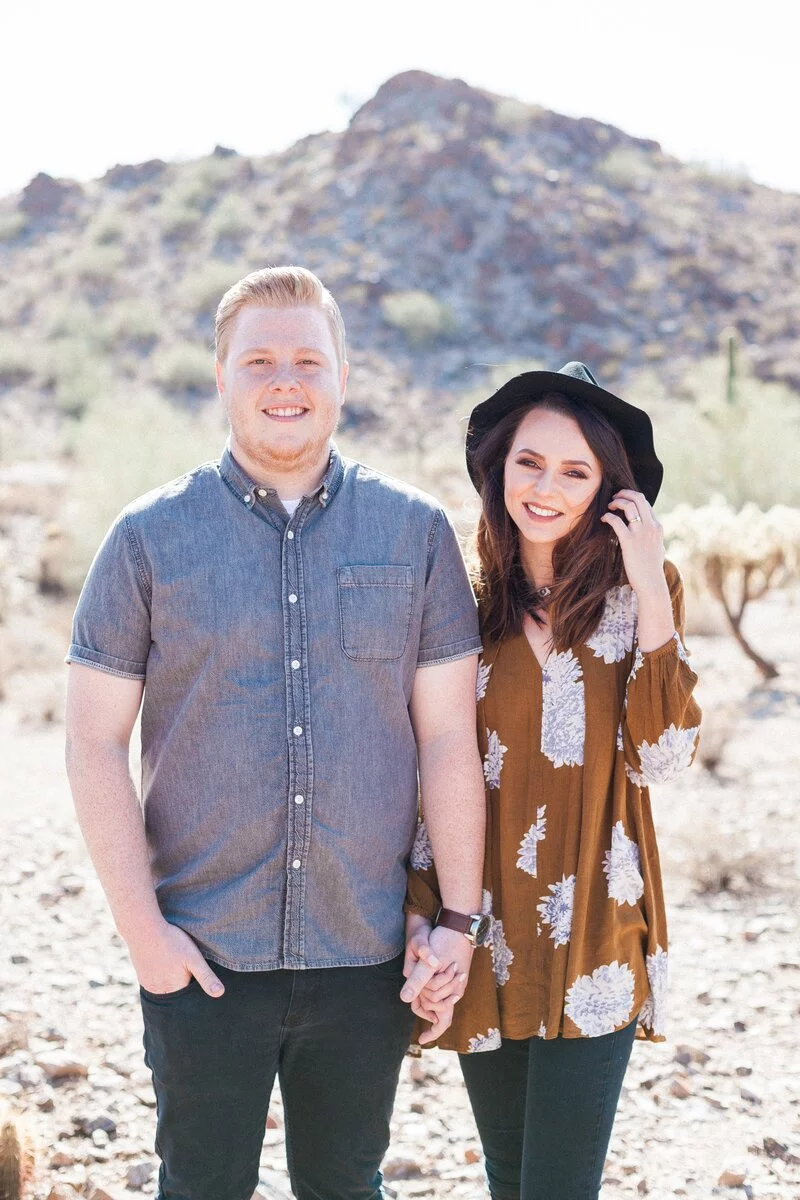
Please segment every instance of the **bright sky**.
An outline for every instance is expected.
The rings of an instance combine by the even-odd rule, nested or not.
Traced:
[[[308,133],[344,127],[351,112],[393,74],[416,67],[576,116],[590,116],[660,142],[665,150],[685,159],[746,171],[757,181],[800,192],[797,79],[800,6],[796,0],[443,0],[287,0],[224,0],[214,5],[197,0],[140,0],[128,6],[101,0],[24,0],[3,5],[0,28],[2,46],[0,196],[21,187],[37,172],[82,179],[98,176],[116,162],[187,158],[209,153],[217,142],[251,155],[282,148]]]

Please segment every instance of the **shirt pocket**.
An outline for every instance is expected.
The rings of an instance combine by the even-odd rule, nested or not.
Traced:
[[[337,573],[342,651],[352,660],[389,660],[401,658],[405,651],[408,639],[413,600],[413,567],[405,565],[359,565],[339,567]]]

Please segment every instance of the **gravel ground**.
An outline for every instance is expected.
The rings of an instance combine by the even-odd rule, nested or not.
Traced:
[[[680,782],[659,789],[654,799],[671,921],[671,1018],[668,1044],[635,1046],[605,1171],[603,1198],[745,1196],[782,1200],[800,1197],[800,1101],[797,1024],[800,1013],[800,947],[798,937],[797,781],[799,776],[800,611],[777,597],[753,607],[751,626],[758,647],[782,662],[781,678],[763,686],[730,640],[714,637],[693,639],[707,724],[703,755],[713,770],[697,765]],[[76,831],[62,767],[62,732],[57,715],[48,725],[32,721],[20,704],[25,689],[16,685],[0,708],[0,748],[4,774],[0,799],[0,1104],[24,1115],[38,1145],[32,1199],[153,1195],[154,1097],[141,1057],[141,1022],[133,974]],[[405,1060],[386,1166],[387,1195],[403,1200],[418,1196],[486,1198],[480,1149],[454,1055],[436,1051]],[[288,1194],[280,1101],[275,1097],[264,1144],[261,1192],[276,1199]],[[44,687],[59,692],[56,675]]]

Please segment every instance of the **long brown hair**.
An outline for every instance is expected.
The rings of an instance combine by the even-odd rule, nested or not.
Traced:
[[[541,604],[525,574],[520,553],[519,532],[506,507],[504,496],[505,463],[520,422],[536,406],[574,418],[601,467],[601,484],[590,505],[573,529],[556,543],[553,554],[554,581],[547,602],[556,653],[585,642],[595,630],[603,612],[605,595],[608,589],[625,581],[621,552],[614,532],[600,520],[614,493],[623,488],[637,488],[622,439],[603,414],[591,405],[553,392],[503,417],[481,442],[474,455],[483,507],[477,531],[477,549],[480,567],[477,581],[483,634],[493,642],[520,633],[526,612],[541,624],[536,607]]]

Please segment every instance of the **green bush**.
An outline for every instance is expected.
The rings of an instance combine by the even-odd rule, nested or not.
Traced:
[[[0,387],[12,387],[24,382],[33,375],[34,371],[35,356],[30,349],[20,342],[19,338],[3,332],[0,336]]]
[[[226,264],[213,259],[205,262],[202,267],[184,277],[177,290],[177,300],[185,309],[194,314],[207,314],[215,312],[217,305],[228,288],[246,273],[248,268],[240,264]]]
[[[212,212],[209,219],[209,230],[214,238],[238,240],[247,236],[254,228],[256,221],[252,206],[239,196],[232,193],[224,197]]]
[[[0,213],[0,242],[10,242],[16,240],[22,233],[26,227],[27,222],[24,213],[17,211]]]
[[[168,394],[179,395],[202,395],[211,396],[214,392],[214,359],[212,350],[196,343],[184,342],[164,349],[155,359],[153,373],[154,379]]]
[[[191,413],[176,408],[154,392],[136,386],[130,393],[117,392],[111,401],[90,404],[83,419],[71,429],[71,450],[75,468],[66,499],[65,527],[69,541],[65,559],[63,585],[73,591],[79,588],[93,556],[110,523],[126,503],[200,463],[219,456],[226,436],[221,406],[213,404]]]
[[[597,172],[611,186],[617,188],[640,188],[647,185],[651,180],[654,168],[651,160],[642,149],[632,146],[616,146],[597,165]]]
[[[381,310],[384,321],[388,324],[401,330],[412,344],[421,345],[432,342],[455,331],[457,324],[455,316],[450,308],[425,291],[419,290],[410,290],[386,295],[381,300]]]
[[[106,333],[109,341],[118,347],[131,346],[144,350],[151,348],[161,336],[164,326],[163,318],[153,303],[145,300],[130,299],[117,302],[110,310],[106,323]]]
[[[95,245],[78,248],[64,263],[58,272],[65,278],[75,278],[84,283],[99,285],[107,284],[117,277],[124,262],[125,256],[121,247],[114,245]]]

